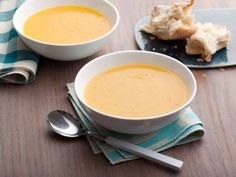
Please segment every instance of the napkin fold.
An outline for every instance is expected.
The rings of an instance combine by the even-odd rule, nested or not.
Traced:
[[[15,11],[25,0],[0,0],[0,83],[11,83],[24,84],[32,82],[35,78],[36,73],[38,65],[39,56],[33,52],[27,47],[24,44],[19,38],[13,26],[12,21]]]
[[[73,83],[67,83],[68,97],[72,105],[82,122],[84,127],[91,131],[97,132],[102,134],[106,136],[113,136],[149,149],[159,152],[174,146],[181,145],[193,141],[200,139],[204,135],[205,131],[202,123],[195,113],[190,109],[192,108],[187,108],[179,117],[176,121],[166,126],[155,132],[146,134],[138,135],[123,134],[105,129],[92,123],[89,119],[87,114],[83,110],[76,96]],[[138,158],[137,156],[133,154],[123,150],[108,145],[104,142],[89,136],[87,136],[88,141],[94,153],[97,154],[102,152],[112,165],[122,162]]]

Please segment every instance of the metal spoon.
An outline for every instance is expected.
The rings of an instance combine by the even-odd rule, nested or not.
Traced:
[[[125,141],[120,139],[115,138],[110,136],[107,137],[102,135],[95,132],[91,132],[82,127],[82,123],[78,120],[80,119],[74,119],[72,115],[64,111],[60,110],[56,110],[51,112],[50,112],[47,117],[47,118],[49,125],[54,132],[63,136],[70,137],[78,137],[86,135],[89,135],[96,138],[101,140],[112,146],[122,149],[137,155],[140,157],[144,158],[159,164],[177,171],[180,171],[183,165],[183,161],[178,160],[173,158],[156,152],[139,146]]]

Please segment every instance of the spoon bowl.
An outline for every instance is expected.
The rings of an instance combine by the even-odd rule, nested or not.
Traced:
[[[71,115],[71,114],[61,110],[57,110],[50,112],[47,116],[47,120],[50,127],[54,132],[63,136],[72,138],[74,137],[78,137],[86,134],[85,131],[81,125],[81,123]]]

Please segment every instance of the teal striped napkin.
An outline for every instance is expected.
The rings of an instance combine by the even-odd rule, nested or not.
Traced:
[[[0,83],[12,83],[23,84],[32,82],[35,78],[36,73],[38,64],[39,56],[26,47],[19,38],[16,32],[13,27],[12,20],[15,10],[22,4],[24,0],[0,0]]]
[[[155,132],[141,135],[135,135],[123,134],[111,131],[97,126],[91,123],[88,118],[88,115],[82,110],[74,90],[74,83],[68,83],[67,85],[68,93],[68,97],[82,122],[84,127],[86,127],[88,130],[103,134],[103,135],[108,136],[108,135],[113,136],[125,140],[143,147],[151,149],[158,152],[169,148],[175,146],[184,144],[193,141],[200,139],[204,134],[205,132],[203,128],[203,124],[197,116],[191,109],[192,108],[187,108],[179,117],[176,121],[166,126]],[[111,164],[115,164],[126,161],[138,158],[137,156],[126,151],[121,150],[108,145],[102,141],[93,138],[88,136],[87,138],[90,145],[94,153],[97,154],[102,152]]]

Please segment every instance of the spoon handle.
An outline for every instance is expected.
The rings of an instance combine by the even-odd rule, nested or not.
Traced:
[[[172,169],[178,171],[180,171],[183,165],[183,161],[178,160],[174,158],[156,152],[139,146],[122,140],[113,137],[109,137],[105,139],[105,141],[106,143],[119,148],[127,151],[137,155],[143,158],[147,159],[156,163]]]

